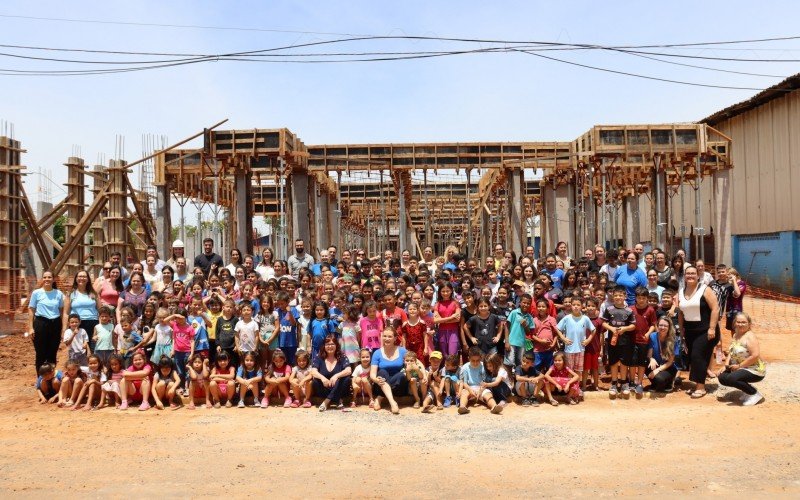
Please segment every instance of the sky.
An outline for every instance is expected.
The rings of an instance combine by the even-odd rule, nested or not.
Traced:
[[[596,124],[692,122],[755,94],[757,90],[707,88],[642,79],[578,67],[518,52],[474,54],[398,61],[312,64],[215,61],[135,72],[82,76],[0,76],[0,119],[14,124],[15,135],[27,150],[22,162],[29,167],[28,191],[35,200],[40,182],[38,168],[48,173],[56,186],[51,188],[53,202],[64,197],[65,168],[62,164],[78,147],[89,165],[114,155],[116,136],[125,136],[127,161],[141,158],[141,134],[163,135],[175,142],[227,117],[226,128],[289,128],[307,144],[402,142],[572,140]],[[6,0],[0,6],[0,44],[60,48],[142,52],[220,54],[326,41],[352,35],[425,36],[530,42],[539,41],[613,46],[722,41],[797,36],[800,2],[769,2],[769,9],[752,1],[662,2],[572,2],[372,1],[328,2],[240,1],[37,2]],[[766,88],[800,71],[798,62],[771,63],[682,59],[678,62],[774,76],[753,76],[688,68],[609,51],[585,50],[541,53],[577,63],[669,79],[733,87]],[[73,70],[99,67],[95,65],[21,59],[12,55],[88,60],[150,60],[154,57],[25,50],[3,46],[1,70]],[[800,59],[800,39],[762,43],[665,50],[693,56],[760,59]],[[293,49],[297,52],[431,51],[485,48],[495,45],[413,40],[371,40]]]

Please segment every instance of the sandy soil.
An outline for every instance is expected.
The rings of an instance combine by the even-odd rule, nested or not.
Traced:
[[[275,494],[291,497],[409,497],[539,495],[664,496],[679,494],[721,495],[754,493],[797,497],[800,493],[800,426],[795,425],[800,411],[800,334],[784,325],[797,325],[797,310],[751,301],[754,310],[784,329],[769,327],[759,333],[769,373],[760,387],[767,401],[749,409],[710,396],[695,402],[681,392],[656,399],[611,401],[603,394],[594,394],[579,406],[524,408],[511,405],[498,417],[481,408],[461,417],[452,410],[423,415],[404,407],[400,416],[363,409],[350,413],[295,409],[240,409],[121,412],[111,409],[85,414],[36,405],[31,381],[33,352],[28,340],[15,335],[0,340],[0,495],[37,497],[55,493],[70,496],[184,496],[229,495],[241,497]]]

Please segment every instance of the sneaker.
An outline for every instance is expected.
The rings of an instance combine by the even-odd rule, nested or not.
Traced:
[[[240,400],[237,406],[239,408],[245,408],[246,406],[244,400]]]
[[[630,387],[628,383],[624,383],[622,387],[622,391],[621,391],[624,396],[626,396],[630,394]]]
[[[266,397],[261,399],[261,408],[268,408],[269,404],[269,402],[267,398]]]
[[[643,395],[644,389],[642,385],[641,384],[637,384],[635,388],[635,391],[637,395]]]
[[[612,383],[609,389],[609,396],[613,398],[614,398],[617,396],[618,392],[617,387],[616,385]]]
[[[146,411],[150,409],[151,407],[147,400],[143,401],[139,407],[139,411]]]
[[[739,397],[739,401],[742,402],[744,402],[751,396],[746,393],[741,393],[743,394]]]
[[[456,397],[454,401],[454,405],[456,406],[460,406],[460,398]]]
[[[452,404],[452,398],[449,396],[448,395],[445,399],[443,404],[444,408],[449,408]]]
[[[742,404],[742,406],[752,406],[756,405],[762,401],[764,400],[764,398],[761,394],[757,392],[756,394],[748,396],[748,397]]]
[[[284,408],[290,408],[292,403],[292,399],[290,398],[286,398],[283,405]]]
[[[327,408],[324,403],[321,403],[318,408],[319,412],[324,412],[328,409]]]
[[[531,405],[531,406],[536,407],[540,406],[540,402],[535,398],[530,398],[529,401]]]
[[[128,408],[128,403],[127,401],[123,401],[120,405],[119,408],[119,410],[127,410]]]
[[[526,406],[531,406],[531,400],[527,398],[526,398],[522,400],[522,406],[528,407]]]

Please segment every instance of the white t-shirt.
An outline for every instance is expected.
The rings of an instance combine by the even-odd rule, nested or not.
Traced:
[[[298,365],[292,368],[292,372],[297,380],[301,380],[305,378],[310,374],[311,370],[310,365],[307,365],[306,368],[301,369]]]
[[[63,340],[65,343],[69,342],[69,346],[68,349],[70,353],[86,353],[85,345],[89,340],[88,334],[83,329],[79,328],[76,333],[69,329],[66,330],[63,335]]]
[[[259,330],[259,326],[258,323],[251,319],[248,323],[241,319],[237,321],[234,330],[238,333],[239,339],[239,349],[245,352],[252,352],[256,350],[256,341]]]
[[[368,377],[370,372],[370,368],[369,367],[365,369],[360,363],[353,371],[352,375],[354,378],[363,377]]]
[[[512,388],[512,383],[510,379],[509,375],[506,369],[501,367],[498,371],[498,375],[497,376],[501,377],[503,383],[504,383],[510,388]]]
[[[159,323],[155,325],[156,341],[156,345],[162,346],[171,345],[173,342],[173,331],[170,325],[163,326]]]

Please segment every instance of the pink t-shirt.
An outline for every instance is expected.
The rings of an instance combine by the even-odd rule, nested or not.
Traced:
[[[120,292],[116,290],[113,283],[108,280],[104,280],[101,285],[99,294],[101,305],[106,305],[116,307],[118,303]]]
[[[359,320],[359,325],[361,332],[361,348],[376,349],[380,348],[380,339],[384,324],[383,320],[380,315],[377,315],[375,319],[373,320],[368,317],[364,317]]]
[[[454,315],[459,306],[458,302],[454,300],[438,302],[434,307],[436,312],[438,312],[440,318],[446,318]],[[458,330],[458,321],[447,323],[439,323],[439,332],[445,331]]]
[[[174,320],[171,324],[171,328],[173,329],[174,349],[177,352],[191,352],[191,347],[194,340],[195,332],[191,325],[191,324],[185,322],[183,326],[179,326]]]
[[[146,375],[148,378],[152,378],[151,367],[152,366],[148,363],[144,363],[146,364],[141,368],[137,368],[133,365],[129,366],[126,370],[126,371],[131,372],[141,371],[145,371]],[[113,379],[113,374],[112,376],[112,381]]]

